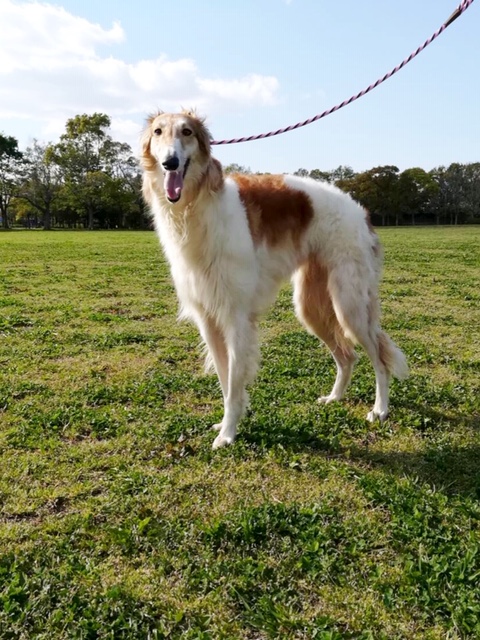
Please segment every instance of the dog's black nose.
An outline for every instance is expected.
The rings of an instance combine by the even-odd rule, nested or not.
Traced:
[[[172,156],[168,158],[163,162],[162,161],[162,165],[166,170],[171,171],[175,171],[178,169],[179,165],[179,161],[177,157],[176,156]]]

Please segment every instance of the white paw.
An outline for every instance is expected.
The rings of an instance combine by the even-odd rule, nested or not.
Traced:
[[[231,445],[234,441],[234,438],[232,437],[225,436],[221,434],[219,434],[215,439],[213,443],[212,448],[214,450],[227,446]]]
[[[388,411],[378,412],[374,410],[371,410],[367,415],[367,421],[371,422],[372,423],[378,420],[382,423],[385,422],[388,417]]]
[[[211,430],[218,431],[220,431],[222,427],[222,423],[220,422],[221,423],[217,423],[213,425],[212,424]]]
[[[341,399],[340,398],[334,395],[329,395],[327,396],[322,396],[317,399],[317,402],[321,404],[328,404],[335,401],[339,401]]]

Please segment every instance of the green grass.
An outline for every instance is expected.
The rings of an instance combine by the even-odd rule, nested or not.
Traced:
[[[407,353],[412,372],[408,381],[392,385],[391,418],[382,426],[364,421],[374,397],[373,373],[365,357],[360,358],[345,403],[323,407],[314,400],[332,386],[335,369],[328,353],[296,323],[287,286],[262,324],[262,369],[251,391],[252,413],[242,423],[235,447],[212,453],[213,432],[208,428],[222,417],[222,406],[216,379],[204,374],[196,329],[176,322],[176,299],[154,233],[114,232],[14,232],[0,236],[0,639],[224,638],[411,639],[479,638],[480,626],[480,228],[436,229],[382,229],[386,257],[382,290],[384,326]]]

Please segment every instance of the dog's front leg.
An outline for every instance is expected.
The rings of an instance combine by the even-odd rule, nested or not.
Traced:
[[[233,443],[236,437],[237,425],[246,408],[246,400],[247,396],[245,387],[249,378],[248,374],[251,367],[249,357],[252,351],[252,345],[256,343],[255,329],[247,315],[241,314],[236,317],[235,324],[226,332],[225,337],[228,355],[228,388],[224,403],[224,417],[220,425],[220,431],[213,444],[213,448],[216,449]]]
[[[199,329],[207,349],[207,365],[212,364],[218,377],[224,398],[228,395],[228,355],[223,334],[213,319],[206,315],[198,320]]]

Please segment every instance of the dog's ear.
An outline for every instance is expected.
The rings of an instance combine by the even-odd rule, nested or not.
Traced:
[[[156,160],[152,154],[150,146],[152,134],[151,130],[151,126],[153,121],[158,114],[148,116],[145,128],[141,137],[141,154],[140,158],[142,166],[145,170],[150,171],[154,169],[156,165]]]
[[[215,158],[212,158],[208,169],[206,186],[207,184],[207,189],[210,193],[214,193],[219,191],[224,184],[223,171],[221,163]]]
[[[187,108],[181,107],[181,113],[186,116],[195,120],[203,124],[204,120],[198,113],[196,109],[194,108]]]
[[[197,116],[194,116],[193,119],[195,123],[195,131],[197,138],[201,154],[206,158],[208,158],[210,154],[211,147],[210,142],[212,139],[211,133],[205,124],[205,119],[201,118]]]
[[[211,147],[210,142],[212,137],[208,129],[202,121],[198,121],[198,125],[196,133],[200,150],[203,156],[206,158],[210,155],[210,151]]]

